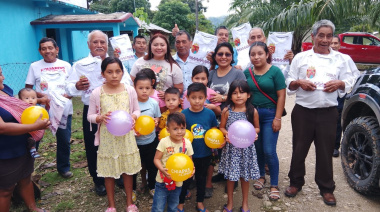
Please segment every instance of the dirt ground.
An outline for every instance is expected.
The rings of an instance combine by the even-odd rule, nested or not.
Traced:
[[[286,188],[289,184],[289,179],[287,176],[289,170],[292,151],[292,130],[291,126],[290,115],[294,105],[295,99],[295,95],[286,97],[286,109],[289,114],[282,119],[282,127],[278,141],[277,150],[280,163],[280,169],[279,184],[281,195],[281,199],[276,202],[268,201],[269,183],[266,184],[266,188],[259,192],[253,189],[253,182],[250,183],[249,200],[250,211],[329,211],[364,211],[371,212],[380,211],[380,197],[370,197],[364,196],[358,193],[351,188],[346,181],[341,165],[341,158],[333,158],[334,170],[334,179],[336,183],[336,189],[334,193],[337,200],[337,205],[333,207],[325,205],[319,193],[319,190],[314,180],[315,168],[315,150],[313,144],[310,150],[306,162],[306,183],[301,192],[294,198],[288,198],[283,193]],[[224,182],[214,184],[214,197],[205,200],[205,204],[210,212],[215,212],[222,211],[222,207],[227,201],[227,196],[224,192]],[[234,211],[239,211],[241,204],[241,191],[240,184],[234,196]],[[195,195],[193,198],[185,203],[185,207],[186,211],[194,211],[195,203]],[[266,176],[268,182],[270,176]],[[196,193],[195,188],[192,193]],[[257,196],[262,197],[261,199]]]

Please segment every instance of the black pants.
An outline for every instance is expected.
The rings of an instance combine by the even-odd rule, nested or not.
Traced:
[[[154,164],[153,160],[155,155],[157,146],[158,144],[158,140],[157,135],[155,139],[152,143],[145,145],[138,145],[141,161],[142,164],[144,164],[146,169],[148,173],[148,181],[147,179],[148,186],[150,190],[155,188],[155,186],[156,180],[155,180],[157,173],[158,170]],[[133,175],[133,189],[136,190],[136,182],[137,174]],[[147,176],[141,176],[142,178]]]
[[[289,171],[288,175],[290,179],[290,185],[300,189],[305,183],[305,160],[312,142],[314,141],[316,156],[316,161],[315,180],[321,193],[332,193],[335,188],[335,183],[333,179],[333,173],[332,156],[334,148],[336,128],[336,122],[338,114],[336,107],[309,109],[296,104],[292,112],[291,118],[293,133],[293,148],[290,171]]]
[[[207,171],[210,164],[211,159],[211,155],[206,157],[200,158],[193,158],[193,160],[195,168],[195,176],[197,192],[196,196],[196,202],[203,202],[204,200],[207,175]],[[189,180],[184,181],[181,192],[180,197],[179,203],[182,204],[185,202],[185,199],[188,188],[191,182],[190,178]]]
[[[97,131],[98,124],[91,124],[87,119],[88,110],[89,106],[88,105],[84,105],[83,112],[83,118],[82,122],[83,126],[83,131],[85,147],[88,166],[88,169],[90,174],[93,179],[93,182],[97,185],[104,185],[104,178],[98,177],[96,172],[97,168],[97,153],[98,147],[94,145],[95,134]],[[92,131],[90,131],[90,123],[92,126]]]
[[[339,150],[338,149],[340,148],[342,132],[341,120],[342,110],[343,110],[345,97],[341,98],[338,97],[337,102],[338,100],[338,107],[337,105],[338,114],[337,125],[336,132],[335,149]]]

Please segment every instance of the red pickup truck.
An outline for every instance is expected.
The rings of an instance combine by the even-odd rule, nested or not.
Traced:
[[[341,47],[339,52],[347,54],[352,58],[355,63],[373,63],[380,64],[380,39],[376,37],[369,33],[361,32],[347,32],[338,35],[340,39],[341,43]],[[302,50],[305,51],[311,49],[314,45],[310,42],[304,42],[302,45]]]

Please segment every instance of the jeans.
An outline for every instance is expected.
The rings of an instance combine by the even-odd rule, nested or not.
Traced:
[[[273,132],[272,124],[275,116],[276,110],[275,108],[256,108],[258,112],[259,116],[260,133],[259,133],[257,142],[255,140],[255,145],[257,154],[257,158],[260,171],[260,176],[265,176],[265,163],[267,163],[269,168],[270,174],[270,182],[272,186],[278,186],[279,166],[279,162],[276,150],[277,140],[278,140],[279,132]]]
[[[69,171],[70,169],[70,147],[71,129],[72,115],[69,115],[67,119],[66,129],[64,129],[58,128],[56,133],[57,147],[57,151],[56,155],[57,161],[57,169],[59,173],[65,173]]]
[[[177,207],[179,203],[179,196],[181,192],[181,187],[176,187],[176,189],[170,191],[166,188],[164,183],[160,183],[156,182],[155,191],[155,193],[153,199],[152,212],[162,212],[165,210],[165,206],[167,203],[167,212],[177,212]]]

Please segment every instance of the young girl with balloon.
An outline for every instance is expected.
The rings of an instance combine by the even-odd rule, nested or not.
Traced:
[[[257,136],[260,130],[259,125],[259,119],[257,111],[250,102],[251,97],[249,86],[245,80],[236,80],[231,83],[227,97],[227,107],[223,109],[221,116],[220,130],[222,131],[226,138],[227,143],[222,151],[221,160],[219,166],[219,173],[223,173],[227,181],[227,189],[228,201],[226,205],[224,205],[224,212],[228,212],[232,211],[233,205],[233,195],[234,183],[240,179],[242,190],[242,201],[241,212],[249,211],[248,204],[249,180],[252,179],[258,179],[260,176],[255,147],[253,143]],[[238,123],[239,127],[233,127]]]
[[[153,118],[155,122],[149,122],[148,123],[149,119],[142,119],[147,120],[146,123],[141,123],[142,127],[146,128],[153,128],[153,131],[148,134],[140,132],[136,132],[136,141],[139,149],[140,155],[141,160],[143,168],[148,171],[148,183],[144,180],[142,180],[142,184],[140,188],[140,192],[144,192],[146,186],[148,185],[149,189],[149,193],[153,196],[156,181],[155,181],[157,169],[153,162],[154,157],[158,143],[158,139],[156,138],[155,127],[157,127],[161,114],[158,102],[149,97],[153,91],[152,83],[152,79],[146,74],[142,71],[141,71],[135,75],[134,84],[138,99],[139,107],[141,111],[141,115],[146,115]],[[144,179],[146,175],[145,171],[141,173],[142,179]],[[136,175],[134,175],[134,188],[136,188]],[[140,120],[138,118],[137,125]],[[153,126],[147,126],[149,125],[155,125]]]
[[[139,211],[132,201],[132,189],[133,179],[132,175],[138,173],[141,169],[140,157],[133,130],[129,130],[133,127],[135,121],[140,114],[138,101],[135,89],[120,82],[123,75],[123,65],[119,59],[111,57],[106,57],[101,64],[101,73],[105,80],[105,84],[93,90],[91,94],[88,114],[87,118],[89,122],[98,124],[98,130],[95,136],[95,146],[99,146],[97,157],[97,172],[99,177],[104,177],[108,200],[108,208],[105,212],[115,212],[114,189],[115,179],[119,179],[122,174],[127,200],[127,212],[132,212]]]

